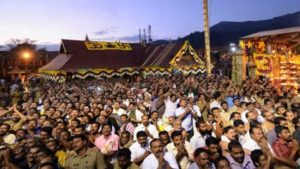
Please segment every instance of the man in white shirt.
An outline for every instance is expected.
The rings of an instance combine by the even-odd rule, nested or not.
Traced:
[[[168,99],[165,99],[165,103],[166,107],[164,114],[164,117],[167,118],[171,116],[175,116],[175,111],[180,101],[180,99],[176,98],[176,95],[175,94],[171,94],[171,95],[166,98]]]
[[[192,131],[193,126],[193,116],[195,116],[196,118],[197,114],[195,113],[193,113],[193,112],[190,105],[187,105],[187,101],[185,99],[181,99],[180,102],[180,107],[175,110],[175,115],[177,118],[182,120],[182,126],[189,134],[191,137],[193,130]]]
[[[162,142],[158,139],[153,139],[150,144],[152,154],[149,155],[143,162],[141,166],[141,169],[179,169],[178,163],[177,162],[173,154],[168,152],[164,152],[164,150]]]
[[[216,107],[217,108],[222,109],[221,104],[220,105],[222,98],[222,96],[221,92],[217,91],[213,94],[213,96],[214,100],[210,103],[210,111],[211,109]]]
[[[119,101],[115,101],[113,105],[113,112],[114,114],[118,114],[118,116],[120,116],[127,113],[126,112],[124,109],[120,108],[120,102]]]
[[[198,148],[205,147],[205,141],[207,137],[208,139],[209,135],[207,133],[206,122],[202,119],[201,119],[197,121],[196,124],[197,131],[195,132],[193,137],[191,138],[190,142],[194,151],[195,150]]]
[[[184,140],[180,131],[175,131],[171,134],[172,142],[167,145],[166,147],[168,152],[172,153],[175,157],[180,166],[180,168],[187,168],[189,165],[191,160],[193,160],[193,150],[191,144],[187,141]]]
[[[142,117],[142,121],[141,121],[142,123],[137,126],[134,131],[134,140],[138,139],[136,138],[136,134],[140,131],[145,131],[147,133],[148,137],[153,138],[151,139],[156,138],[158,138],[158,133],[157,128],[153,125],[149,123],[149,119],[147,115],[143,115]]]
[[[137,164],[138,165],[140,165],[147,156],[150,155],[150,150],[147,135],[144,131],[140,131],[139,133],[138,131],[136,138],[137,136],[137,141],[132,144],[129,149],[130,149],[131,153],[131,161]]]
[[[252,151],[258,149],[260,150],[261,148],[259,144],[262,144],[264,139],[264,136],[263,131],[260,127],[256,126],[252,126],[254,127],[251,127],[249,131],[250,133],[251,138],[246,141],[242,146],[246,154],[250,155]],[[265,141],[266,146],[268,146],[267,141]]]

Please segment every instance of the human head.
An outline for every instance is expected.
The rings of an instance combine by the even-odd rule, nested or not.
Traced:
[[[112,130],[112,126],[110,124],[106,123],[104,124],[103,125],[101,133],[106,137],[110,135],[111,135]]]
[[[227,137],[228,139],[232,141],[236,139],[235,137],[236,135],[235,130],[233,126],[228,126],[224,128],[223,131],[223,135]]]
[[[275,126],[283,126],[288,127],[287,121],[286,118],[279,116],[274,118],[274,122]]]
[[[208,168],[209,166],[209,153],[206,149],[202,148],[199,148],[195,150],[193,155],[194,159],[194,160],[199,167],[202,168]]]
[[[246,134],[246,132],[245,125],[243,121],[239,119],[238,119],[233,122],[235,129],[236,130],[238,134],[242,134],[242,135]]]
[[[256,126],[251,126],[249,131],[251,138],[255,141],[259,143],[260,142],[261,142],[264,137],[263,131],[260,127]]]
[[[8,124],[3,123],[1,124],[0,125],[0,136],[2,137],[6,135],[6,133],[7,135],[10,129],[10,125]]]
[[[159,132],[159,138],[162,142],[164,146],[165,146],[171,142],[170,139],[170,137],[167,131],[163,131]]]
[[[162,140],[157,139],[153,139],[150,143],[151,152],[156,156],[154,157],[158,157],[157,158],[163,155],[163,145],[161,141]]]
[[[275,126],[275,131],[277,135],[277,137],[286,141],[291,141],[292,139],[290,132],[288,128],[283,126]]]
[[[256,149],[258,150],[254,150],[252,151],[250,156],[255,166],[258,167],[264,166],[266,162],[266,157],[262,151],[263,150]]]
[[[136,136],[137,138],[138,143],[143,147],[145,147],[147,144],[148,140],[147,139],[147,135],[145,131],[139,131]]]
[[[87,140],[85,136],[83,135],[76,135],[72,137],[72,146],[74,151],[78,153],[80,151],[86,148],[87,146]]]
[[[131,152],[128,148],[124,148],[119,150],[117,155],[118,163],[119,167],[122,169],[126,169],[130,166],[131,162],[130,160],[131,158]]]
[[[263,110],[261,114],[264,118],[266,121],[273,122],[274,120],[274,114],[269,111],[265,110]]]
[[[127,131],[123,131],[120,136],[120,144],[123,145],[127,144],[130,140],[130,133]]]
[[[230,163],[226,157],[222,156],[218,157],[215,161],[215,165],[216,169],[231,169],[230,164]]]
[[[231,141],[228,145],[228,149],[231,156],[235,161],[239,163],[243,163],[245,154],[243,149],[241,145],[238,141]]]
[[[171,137],[172,141],[175,146],[176,147],[183,144],[184,142],[181,131],[176,131],[176,130],[172,132]]]
[[[296,129],[299,128],[300,128],[300,116],[297,116],[293,118],[293,123]]]
[[[206,145],[208,149],[207,149],[210,155],[210,157],[214,157],[210,159],[214,160],[214,158],[219,156],[219,143],[218,139],[217,139],[214,137],[208,137],[205,141],[205,145]]]
[[[201,135],[205,135],[207,132],[206,121],[205,123],[204,119],[200,118],[196,123],[196,126],[197,130]]]

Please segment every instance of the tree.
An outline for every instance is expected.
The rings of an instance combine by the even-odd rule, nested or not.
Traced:
[[[35,41],[28,39],[21,40],[19,39],[12,39],[7,43],[6,44],[10,51],[10,56],[11,56],[15,59],[20,59],[25,51],[30,53],[32,57],[35,57],[37,49],[38,49],[36,43],[35,45]]]

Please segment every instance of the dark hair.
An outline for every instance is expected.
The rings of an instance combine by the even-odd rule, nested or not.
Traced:
[[[208,137],[205,141],[206,146],[209,146],[213,144],[218,145],[219,143],[218,139],[217,139],[214,137]]]
[[[230,129],[234,129],[233,126],[229,125],[231,126],[226,126],[223,130],[223,134],[228,133]]]
[[[257,164],[259,161],[260,156],[264,154],[263,153],[262,150],[257,149],[252,151],[250,156],[252,160],[253,161],[255,166],[258,167],[259,167],[259,164]]]
[[[221,96],[221,92],[220,91],[216,91],[213,95],[213,98],[216,99],[220,97]]]
[[[131,151],[127,148],[123,148],[119,150],[117,154],[117,158],[122,157],[124,157],[128,160],[132,159],[131,158]]]
[[[274,118],[274,122],[275,126],[276,126],[280,125],[281,121],[286,121],[286,118],[282,117],[283,116],[279,116]]]
[[[287,127],[283,126],[275,126],[275,131],[277,135],[277,138],[279,134],[284,130],[289,130]]]
[[[218,168],[219,166],[219,162],[224,161],[226,161],[230,166],[230,164],[229,160],[225,157],[224,156],[220,156],[216,158],[215,161],[215,167]]]
[[[172,141],[176,136],[182,136],[182,132],[180,131],[175,130],[175,132],[174,130],[171,134]]]
[[[246,102],[246,107],[250,106],[251,105],[255,105],[251,102]]]
[[[235,100],[241,100],[237,97],[233,99],[233,103]]]
[[[5,123],[1,123],[0,126],[4,125],[7,126],[8,130],[9,131],[11,127],[10,126],[9,124]]]
[[[130,137],[130,135],[131,135],[129,131],[123,131],[120,135],[120,136],[124,134],[125,134]]]
[[[219,109],[218,107],[213,107],[210,111],[211,113],[216,110],[220,110]]]
[[[52,129],[54,128],[50,127],[45,127],[41,128],[41,131],[46,132],[50,137],[52,133]]]
[[[222,100],[221,105],[226,104],[228,105],[229,104],[225,101],[223,101]]]
[[[239,119],[235,120],[234,119],[233,125],[234,123],[234,127],[238,127],[240,125],[245,125],[243,121]]]
[[[269,112],[268,110],[262,110],[261,113],[262,116],[265,117],[265,114]]]
[[[147,135],[145,131],[139,131],[136,135],[137,138],[142,137],[147,137]]]
[[[159,136],[164,135],[169,135],[167,131],[164,130],[164,131],[159,132]]]
[[[128,118],[128,115],[127,114],[123,114],[119,117],[126,116],[124,117]]]
[[[194,152],[193,154],[194,158],[199,156],[201,153],[205,153],[209,154],[208,150],[207,150],[203,148],[197,148]]]
[[[206,123],[203,118],[199,118],[199,119],[196,123],[196,125],[197,129],[200,125],[201,124],[205,124]]]
[[[231,141],[228,145],[228,150],[231,151],[232,151],[233,148],[241,148],[242,150],[242,148],[241,144],[237,141],[233,140],[235,141]]]
[[[254,129],[256,128],[257,129],[262,129],[258,126],[252,125],[249,130],[249,133],[252,134],[253,134]]]
[[[296,128],[297,126],[298,121],[299,123],[300,118],[299,114],[298,116],[294,117],[292,121],[295,126]]]
[[[234,112],[230,115],[230,119],[231,121],[233,117],[237,114],[241,115],[240,114],[239,112]]]
[[[78,138],[82,140],[82,141],[86,141],[88,139],[84,136],[86,135],[79,134],[81,135],[76,135],[72,136],[72,140],[75,140],[73,139]]]

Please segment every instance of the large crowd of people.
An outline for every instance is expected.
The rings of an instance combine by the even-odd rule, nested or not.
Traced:
[[[233,83],[228,77],[213,75],[209,77],[189,75],[190,76],[175,75],[170,77],[143,77],[139,76],[129,77],[117,77],[105,79],[74,79],[61,83],[39,80],[35,80],[24,87],[20,81],[7,82],[1,79],[0,86],[0,168],[7,169],[111,169],[231,169],[240,169],[299,168],[300,164],[299,144],[300,140],[300,90],[289,87],[275,88],[268,79],[260,77],[247,79],[238,86]]]

